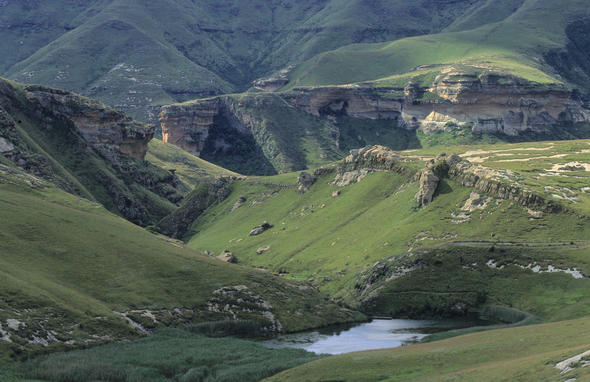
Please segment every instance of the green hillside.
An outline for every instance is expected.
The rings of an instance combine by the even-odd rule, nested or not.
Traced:
[[[146,328],[187,325],[191,323],[236,318],[253,320],[289,331],[319,326],[352,318],[352,314],[339,308],[309,287],[282,280],[268,273],[248,269],[195,253],[178,242],[146,231],[108,212],[100,205],[64,192],[47,183],[3,164],[0,170],[0,200],[2,204],[0,224],[0,260],[2,267],[0,289],[2,336],[11,340],[0,342],[2,359],[19,356],[33,350],[59,349],[138,336],[140,332],[122,319],[121,314],[126,314],[129,320]],[[232,303],[230,311],[217,310],[210,305]],[[20,324],[6,326],[11,319]]]
[[[203,178],[219,176],[237,176],[238,174],[208,162],[198,157],[196,157],[177,147],[170,144],[165,143],[158,139],[153,139],[149,144],[146,160],[152,164],[167,170],[173,170],[175,174],[189,190],[201,182]]]
[[[140,225],[147,225],[160,219],[174,210],[189,188],[182,186],[170,172],[146,162],[121,153],[114,145],[128,146],[132,150],[141,150],[153,133],[153,129],[133,121],[122,114],[98,102],[70,93],[43,87],[27,86],[0,79],[0,138],[11,146],[3,154],[4,159],[59,186],[68,192],[99,202],[111,211],[119,214]],[[82,129],[87,127],[100,132],[85,138]],[[92,137],[100,137],[91,142]]]
[[[353,43],[389,41],[402,37],[439,32],[487,1],[481,0],[440,1],[424,0],[410,3],[404,0],[366,2],[355,0],[256,1],[247,3],[231,0],[220,6],[218,1],[165,0],[149,3],[124,0],[97,0],[73,3],[66,0],[53,0],[41,2],[6,1],[2,8],[0,27],[4,38],[0,46],[6,54],[0,61],[0,74],[27,83],[41,83],[74,91],[97,98],[106,103],[123,109],[136,118],[155,120],[156,106],[216,94],[249,89],[252,80],[269,74],[322,52]]]
[[[578,56],[583,53],[583,45],[587,44],[584,32],[585,24],[578,21],[588,17],[588,8],[586,2],[573,0],[559,3],[545,0],[528,0],[522,1],[489,2],[480,8],[468,13],[442,33],[402,39],[386,43],[350,45],[333,51],[323,53],[297,66],[290,75],[291,82],[288,86],[312,86],[350,83],[375,80],[412,71],[417,67],[425,65],[456,64],[460,63],[482,68],[489,68],[540,83],[559,83],[566,79],[574,86],[582,86],[587,91],[587,67]],[[562,66],[554,59],[556,55],[561,57]],[[563,75],[565,79],[559,78],[558,73]],[[573,73],[577,74],[579,78],[574,78]]]
[[[362,168],[344,174],[353,178],[352,184],[345,186],[332,184],[340,170],[320,176],[304,195],[297,192],[297,174],[286,174],[273,177],[253,177],[233,183],[225,200],[196,215],[185,214],[182,205],[172,221],[165,219],[160,224],[164,230],[196,219],[185,232],[189,248],[217,253],[228,249],[241,263],[282,273],[288,279],[310,281],[331,295],[372,313],[399,316],[452,314],[454,304],[463,303],[465,310],[495,303],[528,311],[547,319],[578,317],[587,313],[583,304],[579,305],[590,284],[562,273],[547,276],[516,267],[499,271],[485,264],[491,262],[544,268],[577,269],[584,273],[588,265],[585,254],[589,231],[585,172],[573,162],[586,163],[587,140],[536,144],[499,145],[478,149],[459,147],[448,150],[460,153],[478,165],[480,155],[487,155],[483,167],[499,185],[506,184],[512,194],[487,193],[463,185],[459,177],[443,178],[432,203],[420,209],[415,196],[419,189],[415,173],[440,151],[436,149],[402,152],[402,167],[393,171],[379,171],[362,176]],[[530,192],[544,199],[552,212],[541,212],[539,205],[522,205],[518,192]],[[571,303],[554,301],[550,290],[540,291],[538,286],[549,283],[571,295]],[[274,226],[261,235],[249,236],[250,229],[265,220]],[[403,277],[387,279],[397,272],[402,272]]]

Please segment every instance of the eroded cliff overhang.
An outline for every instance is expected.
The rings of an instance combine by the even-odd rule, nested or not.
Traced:
[[[43,111],[55,117],[71,121],[88,144],[104,155],[109,156],[113,153],[120,152],[138,160],[143,160],[147,152],[149,141],[154,137],[154,128],[133,120],[117,110],[110,108],[99,102],[82,97],[73,93],[41,86],[26,86],[25,91],[28,99],[39,104]],[[47,121],[49,126],[52,121]]]

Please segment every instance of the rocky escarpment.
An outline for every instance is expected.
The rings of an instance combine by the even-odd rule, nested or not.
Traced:
[[[528,188],[519,182],[519,175],[509,170],[497,170],[470,162],[455,154],[448,155],[443,153],[427,162],[425,168],[417,172],[410,166],[406,165],[407,159],[393,151],[381,146],[371,146],[352,151],[339,166],[334,183],[341,186],[345,186],[361,179],[369,173],[376,171],[393,171],[412,178],[419,183],[419,190],[415,197],[419,206],[427,206],[435,197],[441,179],[451,179],[465,186],[505,200],[509,200],[528,208],[545,212],[560,212],[564,207],[559,203],[548,199]]]
[[[147,145],[154,135],[154,128],[135,121],[123,114],[96,101],[81,97],[73,93],[41,86],[26,86],[26,98],[40,107],[37,113],[50,113],[55,118],[67,119],[72,121],[78,131],[91,146],[102,153],[111,156],[113,151],[118,151],[138,160],[144,160],[147,150]],[[46,126],[50,125],[53,121],[47,121]]]
[[[404,88],[386,87],[373,88],[369,85],[362,86],[332,87],[305,89],[296,89],[291,93],[284,96],[290,104],[313,115],[324,116],[340,116],[345,115],[356,118],[375,119],[394,119],[399,121],[398,126],[410,129],[420,129],[427,133],[442,130],[450,130],[463,126],[470,126],[474,132],[483,132],[516,136],[528,131],[536,133],[547,133],[549,128],[556,125],[590,121],[590,111],[584,108],[575,93],[559,86],[544,87],[512,76],[489,73],[477,74],[446,68],[435,79],[431,86],[425,87],[409,82]]]
[[[527,139],[567,136],[576,124],[590,122],[590,110],[585,109],[577,94],[557,84],[545,85],[531,82],[509,75],[499,75],[483,69],[444,67],[436,69],[439,74],[425,84],[411,79],[399,86],[371,84],[310,88],[296,88],[288,92],[243,94],[239,97],[224,96],[164,107],[160,116],[164,140],[197,155],[238,172],[240,164],[248,174],[264,174],[302,170],[311,163],[343,155],[349,149],[374,144],[383,144],[400,149],[419,147],[417,129],[426,134],[436,132],[469,129],[475,133],[493,134],[506,138],[520,136]],[[319,152],[319,158],[309,161],[310,145]],[[252,163],[258,169],[250,170],[241,163]],[[260,85],[262,89],[273,90],[271,85]]]
[[[22,170],[55,184],[67,192],[99,202],[112,212],[120,214],[132,222],[146,226],[171,213],[186,191],[174,174],[144,161],[148,143],[152,138],[155,129],[134,121],[123,114],[100,103],[68,92],[39,86],[25,86],[0,79],[0,155]]]
[[[558,212],[564,209],[562,205],[546,198],[525,187],[518,182],[516,174],[507,170],[503,171],[495,170],[463,160],[448,167],[448,176],[452,179],[459,182],[464,186],[472,188],[503,199],[512,201],[526,207],[547,212]]]

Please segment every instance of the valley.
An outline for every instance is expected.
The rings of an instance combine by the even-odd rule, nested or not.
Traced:
[[[9,382],[418,381],[590,381],[588,324],[590,305],[590,17],[587,0],[370,0],[253,0],[249,2],[194,0],[0,0],[0,253],[0,380]]]

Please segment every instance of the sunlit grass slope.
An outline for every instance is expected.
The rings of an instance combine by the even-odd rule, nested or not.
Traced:
[[[442,341],[384,350],[352,353],[316,361],[282,373],[266,381],[353,381],[358,382],[381,381],[562,381],[570,380],[585,381],[590,380],[590,369],[581,367],[580,362],[572,362],[573,370],[563,374],[554,366],[558,363],[589,350],[590,334],[587,329],[590,319],[585,318],[577,320],[489,331],[461,336]]]
[[[1,341],[2,357],[12,353],[17,354],[40,347],[29,341],[35,335],[45,339],[47,331],[54,330],[59,341],[49,340],[52,345],[67,341],[74,345],[105,341],[138,335],[116,312],[138,309],[168,309],[181,308],[194,310],[194,322],[220,319],[208,311],[207,302],[220,287],[244,285],[268,302],[285,330],[298,330],[308,327],[322,325],[342,317],[335,306],[311,289],[302,288],[267,274],[199,255],[175,241],[151,233],[107,211],[96,203],[66,193],[46,183],[3,165],[0,171],[0,297],[0,321],[16,319],[27,324],[11,332],[13,342]]]
[[[488,4],[487,12],[482,7],[449,27],[447,32],[437,34],[407,38],[385,43],[352,45],[320,54],[300,65],[292,72],[289,87],[340,84],[376,80],[398,74],[409,72],[422,65],[455,64],[462,63],[493,70],[497,72],[515,75],[534,82],[557,84],[563,82],[544,61],[544,55],[555,49],[565,49],[567,44],[566,27],[589,14],[585,1],[571,0],[565,3],[546,0],[527,0],[511,4]],[[485,22],[499,13],[503,13],[507,18],[490,23]],[[473,29],[456,31],[470,25]],[[508,14],[508,10],[516,8],[516,12]]]

